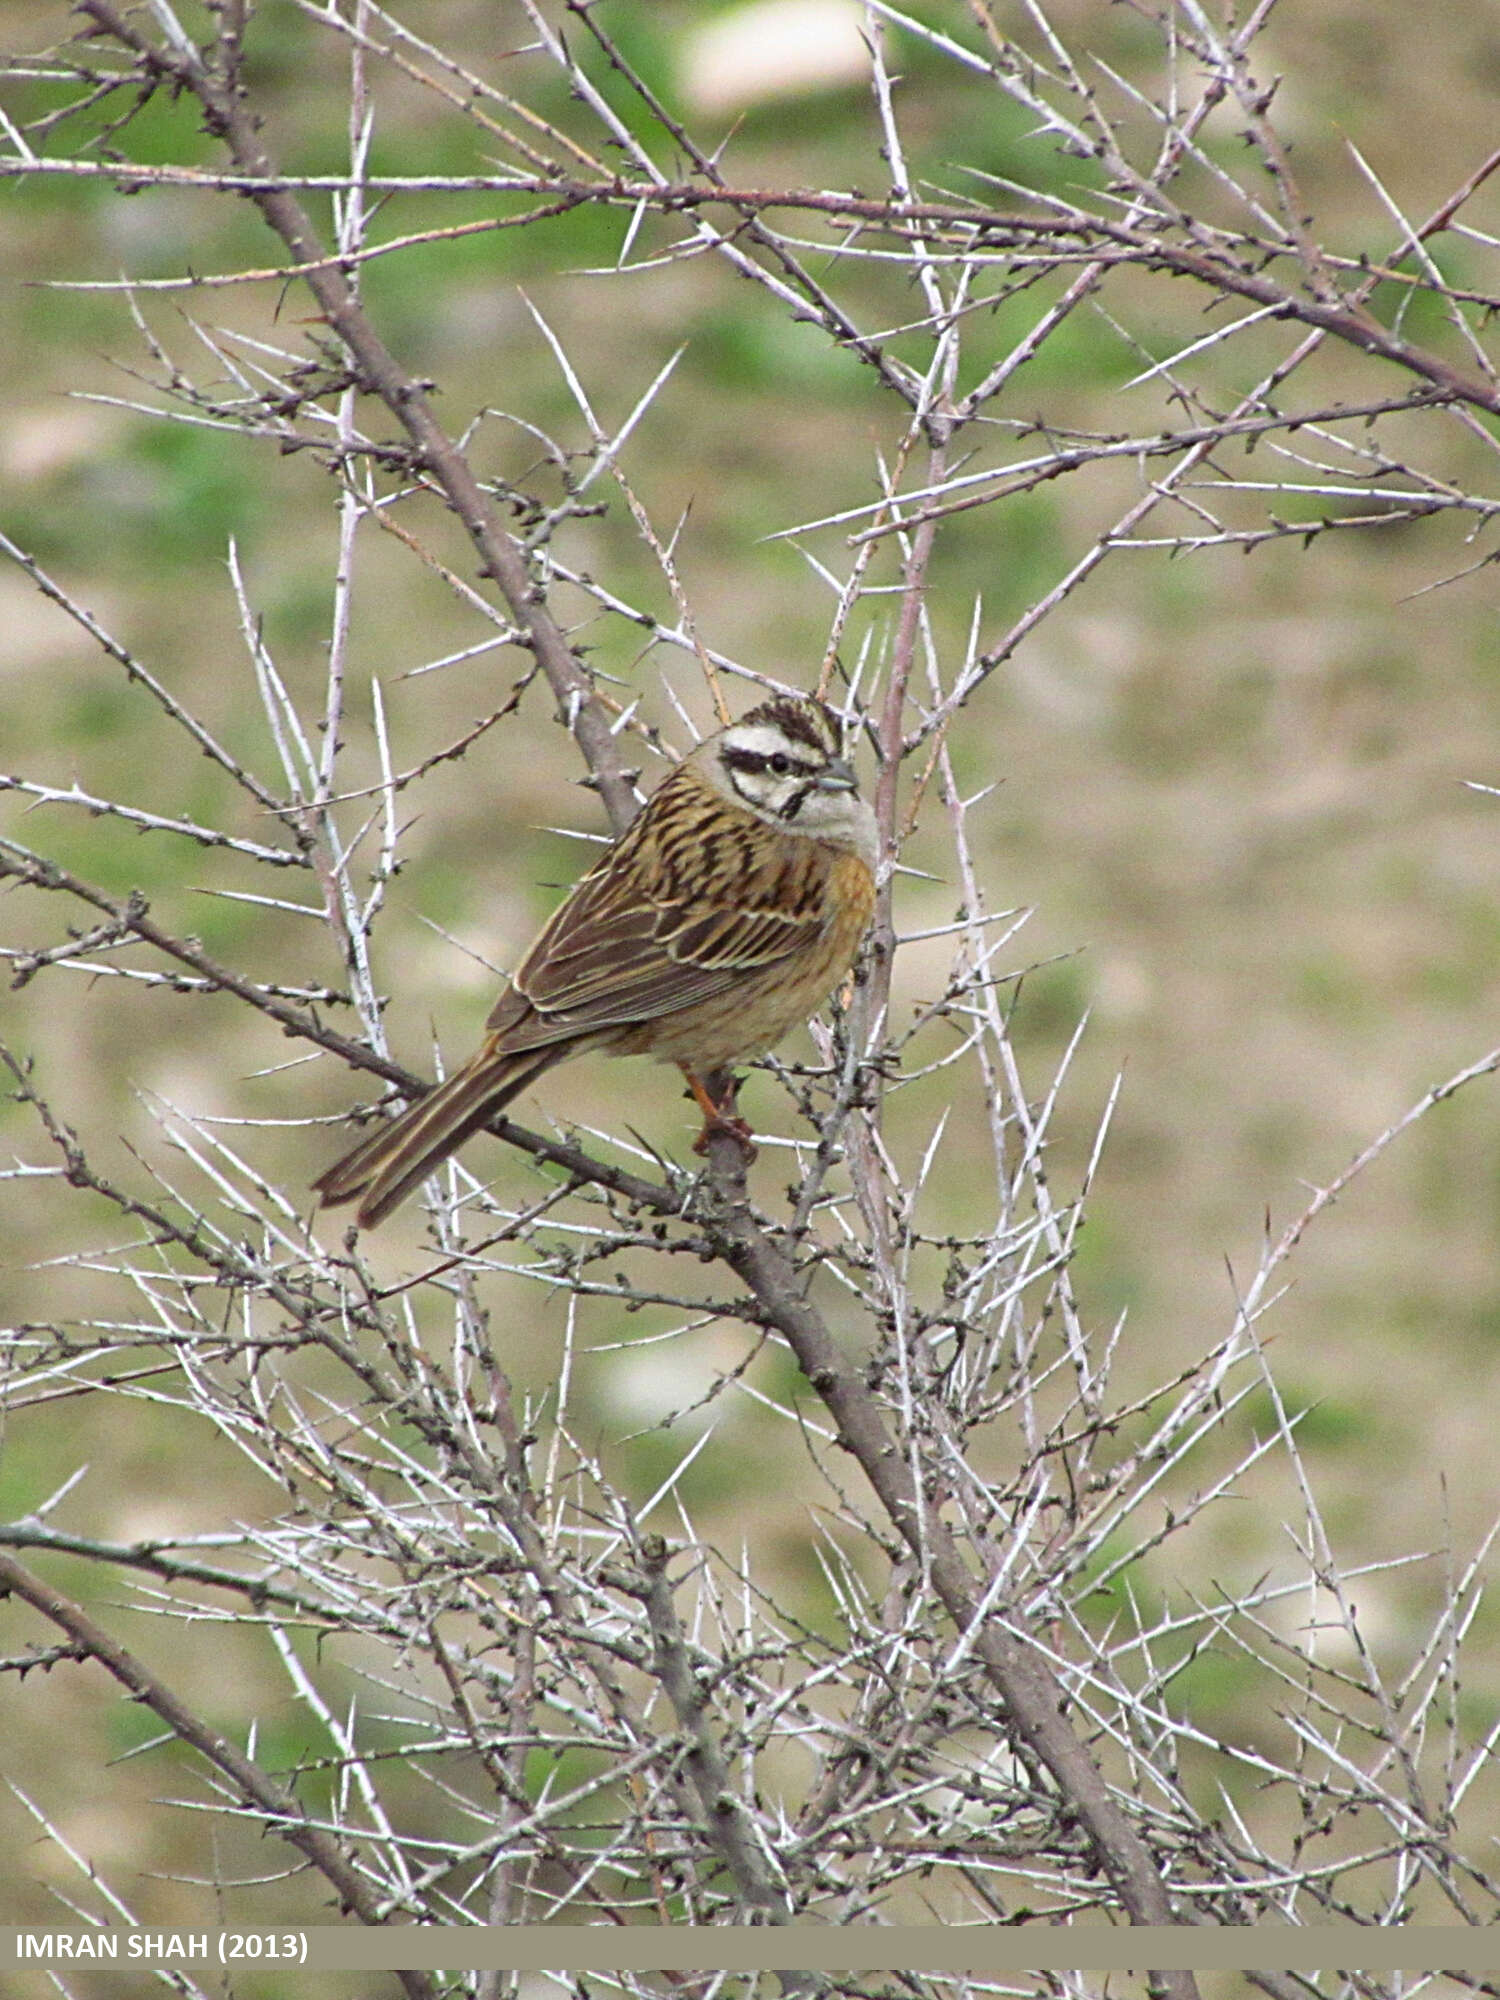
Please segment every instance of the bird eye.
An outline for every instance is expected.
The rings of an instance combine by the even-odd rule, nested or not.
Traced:
[[[792,761],[786,754],[777,752],[771,755],[768,760],[771,771],[778,776],[784,776],[792,769]]]

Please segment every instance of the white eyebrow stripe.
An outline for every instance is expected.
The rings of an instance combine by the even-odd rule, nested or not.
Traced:
[[[782,730],[771,724],[742,724],[727,731],[724,747],[766,758],[776,755],[785,755],[801,768],[818,769],[817,759],[802,745],[791,742]]]

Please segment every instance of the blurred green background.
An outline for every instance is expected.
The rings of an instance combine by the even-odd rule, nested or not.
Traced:
[[[990,901],[1035,909],[1015,948],[1018,1043],[1039,1091],[1086,1009],[1091,1019],[1054,1126],[1053,1186],[1075,1185],[1115,1073],[1126,1078],[1076,1266],[1086,1312],[1101,1330],[1127,1309],[1125,1380],[1148,1384],[1191,1362],[1227,1329],[1262,1240],[1427,1089],[1495,1044],[1497,802],[1464,783],[1500,783],[1493,574],[1426,589],[1484,553],[1439,519],[1256,551],[1117,554],[994,675],[955,744],[965,782],[1002,781],[976,817]],[[152,366],[122,298],[43,284],[274,265],[277,249],[247,204],[35,177],[2,187],[0,521],[227,743],[275,775],[224,560],[235,542],[254,612],[288,687],[315,712],[328,639],[336,495],[313,461],[113,407]],[[364,294],[388,345],[438,385],[437,411],[454,431],[499,402],[579,448],[587,438],[527,302],[559,330],[606,425],[618,423],[679,343],[684,359],[625,454],[630,480],[675,553],[704,641],[748,664],[810,682],[827,641],[828,590],[778,530],[873,498],[876,454],[895,447],[899,417],[855,362],[707,259],[611,279],[621,220],[584,211],[545,225],[425,247],[368,266]],[[1491,1434],[1500,1362],[1496,1092],[1484,1081],[1430,1115],[1317,1223],[1263,1332],[1348,1561],[1476,1542],[1496,1511]],[[548,828],[599,822],[544,695],[529,692],[522,732],[499,730],[418,787],[382,943],[392,1045],[415,1067],[466,1048],[497,983],[584,854]],[[1393,225],[1350,155],[1355,145],[1421,217],[1476,166],[1494,126],[1500,47],[1484,10],[1409,10],[1393,0],[1326,0],[1279,10],[1257,62],[1285,75],[1275,108],[1324,240],[1349,253],[1390,243]],[[139,1176],[131,1148],[161,1157],[152,1096],[230,1118],[335,1114],[352,1096],[330,1064],[266,1075],[289,1051],[248,1013],[52,971],[6,999],[6,1032],[112,1172]],[[226,783],[17,568],[0,565],[0,729],[4,769],[267,837]],[[1,804],[7,826],[118,894],[139,886],[163,916],[256,977],[339,979],[320,927],[204,892],[267,887],[236,860],[60,808]],[[267,1491],[220,1443],[186,1463],[175,1423],[137,1403],[129,1426],[82,1409],[11,1430],[0,1466],[0,1506],[22,1512],[89,1456],[75,1520],[120,1540],[191,1517],[207,1467],[230,1507],[253,1513]],[[522,664],[509,653],[411,677],[479,632],[452,592],[390,538],[361,536],[353,661],[384,686],[400,765],[432,755],[501,701]],[[1054,583],[1137,488],[1125,467],[961,517],[939,536],[930,613],[946,661],[960,659],[978,592],[987,642]],[[1087,178],[983,88],[903,42],[900,106],[914,182],[956,186],[964,166],[1042,186]],[[699,118],[715,138],[738,117],[729,174],[748,185],[884,185],[867,93],[853,83]],[[343,59],[294,7],[267,5],[249,39],[273,152],[302,168],[338,171],[346,149]],[[1106,429],[1156,422],[1162,385],[1125,390],[1142,361],[1102,316],[1083,311],[1018,379],[1000,414]],[[0,1218],[10,1318],[51,1319],[89,1307],[89,1284],[49,1263],[113,1224],[88,1197],[11,1182]],[[703,1453],[685,1488],[707,1535],[752,1499],[789,1574],[807,1569],[802,1491],[764,1469],[785,1435],[746,1410],[722,1421],[744,1448]],[[188,318],[298,350],[312,333],[304,294],[269,286],[139,299],[152,332],[188,368],[218,373]],[[374,163],[406,173],[482,171],[480,135],[412,88],[381,88]],[[1274,1563],[1292,1491],[1268,1469],[1194,1535],[1205,1575]],[[679,1358],[601,1356],[586,1390],[608,1441],[689,1400]],[[605,7],[642,71],[681,104],[694,36],[715,7]],[[670,619],[670,600],[617,496],[569,552],[619,594]],[[1128,10],[1073,0],[1053,12],[1076,41],[1150,86],[1152,31]],[[1441,1598],[1442,1562],[1361,1583],[1369,1632],[1399,1646]],[[1108,299],[1163,354],[1202,328],[1202,297],[1136,276]],[[406,14],[480,65],[515,26],[509,8],[451,3]],[[295,1189],[337,1148],[337,1133],[270,1126],[233,1137]],[[151,107],[121,139],[131,159],[214,159],[187,105]],[[948,880],[902,885],[903,928],[944,922],[958,900],[939,823],[920,827],[908,859]],[[673,726],[635,628],[601,619],[584,634],[597,664],[646,689],[652,719]],[[80,1844],[120,1860],[131,1848],[123,1801],[158,1791],[161,1770],[123,1766]],[[1433,464],[1483,485],[1493,457],[1449,416],[1407,421]],[[524,1389],[544,1390],[556,1358],[531,1293],[496,1299],[528,1332],[507,1355]],[[546,1108],[603,1124],[619,1113],[618,1072],[585,1065]],[[483,196],[394,201],[381,234],[455,224],[489,212]],[[535,439],[491,419],[475,451],[485,471],[520,478],[539,458]],[[629,1485],[644,1492],[682,1446],[678,1433],[612,1446]],[[682,1151],[683,1111],[642,1079],[629,1110],[657,1144]],[[1318,380],[1348,400],[1391,392],[1391,375],[1330,350]],[[942,1104],[940,1084],[894,1100],[894,1144],[912,1158]],[[69,33],[63,9],[10,0],[4,31],[16,49]],[[940,943],[902,954],[898,1007],[932,996],[947,960]],[[355,683],[344,733],[361,783],[377,776],[367,688]],[[892,279],[865,272],[850,285],[871,325],[916,309]],[[54,941],[61,910],[12,894],[10,941]],[[468,552],[429,505],[405,520],[468,579]],[[1030,322],[1024,299],[973,340],[976,373]],[[0,1148],[47,1159],[29,1112],[0,1104]],[[1251,1726],[1229,1669],[1200,1698],[1224,1728]],[[373,1253],[400,1269],[419,1228],[412,1217]],[[1223,360],[1225,396],[1249,381],[1249,346]],[[60,1680],[38,1705],[65,1732],[71,1699]],[[45,81],[11,93],[13,117],[52,101]],[[1223,1448],[1243,1447],[1269,1410],[1240,1412]],[[1500,1685],[1480,1672],[1467,1693],[1481,1722]],[[846,656],[888,616],[873,600]],[[806,541],[837,564],[838,530]]]

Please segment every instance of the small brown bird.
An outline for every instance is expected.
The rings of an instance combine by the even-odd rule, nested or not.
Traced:
[[[715,1125],[747,1134],[728,1106],[714,1103],[702,1076],[763,1052],[812,1014],[851,965],[873,911],[877,828],[843,751],[838,719],[819,701],[778,695],[700,745],[662,783],[624,835],[574,888],[544,927],[489,1017],[480,1048],[454,1075],[345,1155],[312,1183],[324,1206],[357,1200],[356,1222],[367,1229],[386,1217],[424,1177],[549,1067],[588,1050],[655,1057],[681,1066],[706,1119],[700,1151]]]

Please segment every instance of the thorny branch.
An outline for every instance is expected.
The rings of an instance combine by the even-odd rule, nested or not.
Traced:
[[[1385,254],[1327,242],[1298,184],[1258,57],[1268,0],[1221,33],[1195,3],[1152,15],[1167,84],[1119,75],[1026,0],[1026,47],[984,5],[923,22],[871,0],[864,44],[884,192],[766,185],[701,136],[589,5],[523,6],[529,39],[498,64],[440,48],[375,0],[299,10],[349,61],[348,170],[304,172],[245,56],[255,14],[226,5],[200,45],[162,0],[145,12],[82,0],[87,36],[16,74],[77,95],[0,122],[0,176],[229,197],[253,204],[286,253],[261,269],[84,284],[128,292],[153,373],[135,409],[328,466],[341,501],[322,709],[276,658],[234,551],[230,571],[274,779],[8,534],[0,549],[260,820],[237,831],[201,807],[118,797],[90,775],[0,777],[26,811],[212,857],[222,897],[325,926],[347,985],[255,977],[187,933],[171,885],[126,894],[37,838],[0,837],[0,873],[40,925],[4,952],[27,999],[85,977],[159,1008],[215,1003],[409,1099],[426,1084],[387,1052],[374,946],[405,835],[395,802],[503,721],[524,760],[522,692],[541,673],[618,833],[638,803],[626,732],[656,750],[679,691],[650,653],[773,685],[699,639],[677,535],[660,533],[622,461],[673,362],[616,429],[598,417],[566,341],[536,315],[587,431],[575,448],[519,415],[537,462],[516,479],[479,476],[486,416],[442,425],[431,385],[398,360],[361,293],[370,266],[428,247],[585,216],[625,217],[619,279],[717,264],[865,373],[895,429],[874,481],[781,533],[798,541],[833,602],[824,672],[872,749],[884,858],[878,919],[854,992],[815,1032],[817,1061],[774,1070],[796,1130],[764,1142],[792,1171],[785,1204],[752,1197],[741,1150],[724,1140],[694,1176],[639,1138],[495,1125],[509,1150],[491,1187],[464,1160],[431,1185],[420,1268],[394,1277],[352,1238],[335,1248],[225,1122],[158,1107],[159,1148],[114,1170],[43,1065],[5,1050],[13,1090],[49,1150],[5,1176],[28,1192],[60,1179],[123,1235],[56,1260],[106,1289],[13,1329],[3,1385],[11,1425],[119,1399],[235,1450],[276,1498],[254,1523],[111,1539],[65,1524],[72,1473],[0,1542],[137,1578],[139,1602],[275,1659],[310,1729],[285,1778],[213,1728],[103,1622],[4,1555],[0,1581],[68,1640],[14,1656],[16,1674],[93,1658],[214,1773],[213,1802],[285,1837],[362,1921],[871,1922],[917,1907],[944,1920],[1399,1921],[1419,1896],[1464,1923],[1494,1921],[1498,1888],[1459,1831],[1500,1731],[1465,1736],[1455,1696],[1488,1548],[1453,1566],[1444,1603],[1393,1689],[1305,1472],[1260,1326],[1301,1234],[1394,1138],[1500,1060],[1469,1063],[1392,1125],[1265,1252],[1219,1340],[1165,1383],[1123,1394],[1112,1379],[1119,1333],[1092,1334],[1069,1271],[1108,1109],[1082,1187],[1055,1194],[1045,1154],[1064,1075],[1032,1098],[1003,1001],[1016,918],[988,912],[961,750],[997,665],[1122,552],[1257,545],[1434,518],[1489,532],[1500,500],[1408,443],[1440,414],[1490,466],[1500,394],[1485,342],[1497,289],[1447,270],[1449,249],[1494,247],[1478,211],[1497,153],[1416,224],[1374,175]],[[523,667],[436,756],[396,755],[384,698],[371,691],[376,785],[347,779],[359,538],[378,525],[477,621],[472,644],[424,665],[471,668],[515,644]],[[686,1476],[731,1402],[792,1436],[829,1500],[814,1547],[827,1600],[810,1619],[767,1582],[761,1553],[698,1544]],[[1000,632],[978,603],[956,663],[933,611],[952,522],[1128,467],[1139,485]],[[913,47],[1029,120],[1068,171],[946,195],[912,156],[902,64]],[[1154,1557],[1276,1453],[1296,1470],[1296,1567],[1231,1590],[1142,1593]],[[606,1313],[641,1316],[632,1354],[710,1355],[708,1388],[683,1387],[660,1433],[707,1413],[710,1425],[663,1477],[622,1476],[587,1397]],[[1130,426],[1014,402],[1015,380],[1068,326],[1112,312],[1155,415]],[[296,282],[316,301],[312,336],[192,328],[210,363],[200,382],[145,321],[151,291]],[[1205,1656],[1241,1661],[1287,1716],[1284,1745],[1217,1738],[1174,1691]],[[389,77],[463,132],[475,171],[445,175],[377,171],[374,143]],[[613,481],[672,596],[671,624],[582,537]],[[898,871],[941,805],[958,903],[903,932]],[[228,166],[125,157],[133,120],[164,101],[191,102]],[[564,1318],[557,1380],[528,1399],[496,1358],[526,1296]],[[1186,280],[1210,317],[1166,342],[1135,332],[1127,289],[1145,276]],[[604,693],[562,604],[644,646],[623,704]],[[418,495],[438,493],[477,553],[478,590],[402,518]],[[904,1027],[892,999],[903,945],[945,941],[950,966]],[[489,198],[493,214],[379,235],[406,196]],[[944,1215],[944,1173],[983,1156],[991,1211],[966,1233]],[[1356,392],[1313,373],[1330,345],[1399,371]],[[933,1077],[953,1101],[916,1144],[902,1107]],[[1303,1829],[1288,1846],[1240,1783],[1295,1800]],[[1211,1452],[1256,1397],[1277,1421],[1219,1462]],[[1305,1599],[1347,1646],[1324,1658],[1287,1619]],[[1231,173],[1218,138],[1232,109],[1253,167]],[[694,1554],[672,1588],[662,1509]],[[1210,1754],[1221,1808],[1201,1810],[1194,1761]],[[1446,326],[1413,339],[1406,321],[1435,300]],[[1157,1973],[1155,1991],[1191,1996],[1192,1975]],[[252,1862],[218,1891],[255,1896]],[[378,437],[361,397],[400,426]]]
[[[232,1784],[244,1805],[305,1854],[334,1890],[341,1906],[369,1925],[382,1921],[372,1889],[335,1838],[312,1821],[294,1793],[270,1780],[258,1765],[219,1733],[207,1727],[193,1710],[72,1600],[40,1580],[12,1557],[0,1552],[0,1593],[16,1595],[67,1634],[88,1658],[104,1666],[135,1700],[159,1717],[179,1740],[191,1746]],[[409,1971],[399,1974],[404,1990],[416,2000],[430,2000],[436,1989],[425,1973]]]
[[[343,342],[366,382],[408,430],[422,468],[440,484],[527,637],[575,731],[618,833],[634,809],[616,738],[527,571],[523,553],[495,515],[463,456],[432,417],[425,395],[376,335],[343,272],[322,257],[312,225],[301,205],[283,186],[238,95],[234,75],[217,78],[187,49],[154,45],[107,0],[82,0],[82,12],[137,55],[145,79],[185,87],[198,99],[210,132],[224,142],[237,170],[262,184],[251,197],[292,253],[333,330]],[[1026,1661],[1025,1651],[992,1629],[979,1644],[1015,1730],[1073,1802],[1096,1845],[1098,1858],[1133,1922],[1155,1924],[1171,1921],[1171,1902],[1147,1850],[1110,1797],[1102,1777],[1059,1713],[1053,1683]],[[716,1245],[791,1340],[794,1325],[804,1344],[798,1359],[905,1537],[919,1556],[938,1531],[918,1490],[896,1490],[881,1474],[896,1452],[868,1392],[853,1371],[833,1369],[834,1345],[810,1308],[792,1314],[788,1286],[794,1275],[737,1202],[737,1227]],[[965,1569],[943,1537],[930,1555],[938,1592],[961,1631],[979,1617],[977,1601]],[[883,743],[892,775],[905,674],[891,676]],[[732,1170],[721,1147],[712,1159],[719,1191]],[[922,601],[920,557],[907,585],[912,607]],[[892,795],[885,777],[877,797],[889,832]],[[1165,1974],[1162,1990],[1192,1991],[1191,1979]],[[908,660],[914,645],[914,629],[903,640]]]

